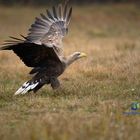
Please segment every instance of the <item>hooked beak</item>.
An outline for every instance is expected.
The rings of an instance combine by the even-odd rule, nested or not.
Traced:
[[[84,53],[81,53],[79,56],[79,58],[85,57],[88,56]]]

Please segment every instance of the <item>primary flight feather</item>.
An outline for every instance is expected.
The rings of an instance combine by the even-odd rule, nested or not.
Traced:
[[[65,5],[60,4],[57,6],[53,6],[51,10],[46,10],[46,14],[40,14],[40,18],[36,18],[34,23],[32,24],[28,34],[26,37],[22,36],[23,39],[19,39],[14,37],[9,37],[13,40],[7,40],[4,45],[4,46],[0,48],[0,50],[13,50],[15,54],[17,54],[27,67],[32,67],[30,74],[34,74],[33,78],[30,80],[26,82],[16,91],[15,95],[27,93],[31,91],[36,92],[43,86],[46,84],[50,84],[53,89],[59,88],[60,84],[58,78],[71,63],[78,59],[86,56],[86,54],[84,53],[79,52],[75,52],[71,55],[67,57],[64,57],[62,51],[62,41],[63,37],[67,34],[68,30],[68,26],[70,22],[72,11],[72,7],[69,7],[67,2]]]

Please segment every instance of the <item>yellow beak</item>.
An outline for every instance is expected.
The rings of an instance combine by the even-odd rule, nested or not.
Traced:
[[[81,53],[79,56],[79,58],[88,56],[84,53]]]

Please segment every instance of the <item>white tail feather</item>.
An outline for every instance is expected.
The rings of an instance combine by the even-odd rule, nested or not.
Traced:
[[[15,93],[15,95],[24,94],[33,89],[39,84],[39,82],[33,83],[25,82]]]

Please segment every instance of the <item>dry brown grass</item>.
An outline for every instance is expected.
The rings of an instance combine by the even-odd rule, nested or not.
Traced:
[[[103,6],[95,5],[92,6],[74,7],[74,11],[70,29],[69,35],[65,40],[65,53],[69,54],[75,51],[82,51],[88,53],[88,58],[80,60],[74,64],[60,77],[62,86],[59,90],[53,91],[50,87],[46,86],[35,95],[31,94],[25,96],[15,97],[12,95],[20,85],[26,80],[30,78],[27,74],[30,68],[25,67],[23,63],[11,52],[0,52],[0,134],[0,140],[13,140],[17,139],[22,140],[94,140],[126,140],[124,139],[135,140],[139,139],[140,123],[139,125],[140,115],[133,115],[127,116],[122,113],[126,111],[130,111],[130,104],[134,101],[139,101],[140,95],[140,16],[140,12],[139,8],[133,5],[101,5]],[[35,16],[36,16],[46,8],[16,7],[10,8],[0,7],[0,43],[2,43],[9,35],[16,36],[20,33],[26,35],[27,31]]]

